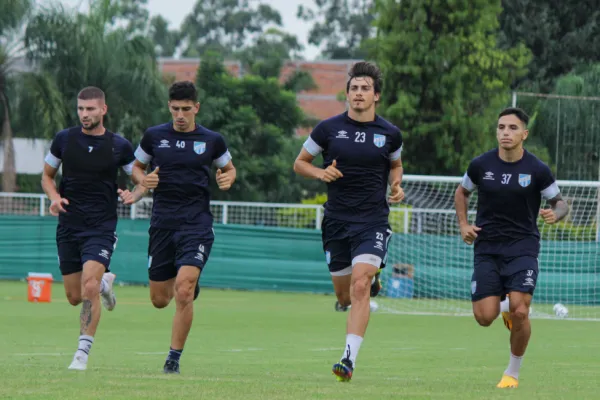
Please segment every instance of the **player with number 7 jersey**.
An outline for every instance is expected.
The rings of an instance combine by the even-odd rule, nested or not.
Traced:
[[[212,168],[216,169],[216,180],[220,190],[228,190],[235,180],[236,172],[223,136],[196,123],[195,117],[200,107],[196,88],[192,82],[176,82],[169,88],[169,109],[173,118],[170,122],[147,129],[135,153],[136,159],[132,177],[134,182],[153,192],[153,205],[149,231],[148,268],[151,301],[156,308],[165,308],[174,297],[177,305],[173,325],[170,348],[163,369],[164,373],[180,373],[179,361],[192,324],[193,312],[193,302],[199,294],[199,277],[208,260],[214,239],[213,216],[210,210],[210,183]],[[144,173],[148,166],[152,172],[148,174]]]
[[[327,184],[327,199],[322,227],[323,250],[337,298],[336,310],[344,311],[350,308],[345,347],[340,361],[333,366],[333,372],[340,381],[349,381],[354,371],[357,355],[368,324],[370,309],[370,298],[377,295],[381,287],[379,279],[380,269],[385,267],[388,246],[392,233],[388,220],[390,203],[400,202],[404,196],[401,188],[402,170],[401,156],[402,136],[399,129],[375,113],[375,104],[379,99],[382,84],[381,73],[375,65],[365,62],[359,62],[352,67],[346,89],[350,109],[346,112],[321,122],[314,129],[305,143],[294,164],[294,170],[302,176],[321,180]],[[323,157],[323,169],[311,164],[320,153]],[[388,183],[391,187],[391,196],[386,198]]]

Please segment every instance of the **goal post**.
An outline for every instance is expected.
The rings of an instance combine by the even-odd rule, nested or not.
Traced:
[[[403,180],[406,206],[402,205],[392,208],[390,219],[394,235],[389,246],[388,263],[382,274],[383,285],[380,304],[387,311],[401,313],[456,315],[471,315],[470,289],[473,266],[473,247],[462,242],[454,210],[454,192],[462,178],[407,175]],[[600,237],[599,232],[600,182],[588,181],[557,181],[563,196],[572,209],[564,221],[548,226],[538,219],[541,237],[540,270],[533,303],[533,317],[554,317],[553,306],[559,302],[569,309],[568,318],[579,319],[600,319]],[[469,221],[474,223],[476,212],[477,195],[475,191],[469,201]]]

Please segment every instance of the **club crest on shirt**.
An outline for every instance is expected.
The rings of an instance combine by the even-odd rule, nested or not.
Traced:
[[[529,186],[531,182],[531,175],[527,174],[519,174],[518,183],[521,185],[519,186],[525,187]]]
[[[374,136],[373,141],[376,147],[380,148],[384,146],[386,142],[386,136],[381,134],[374,134]]]
[[[193,147],[195,153],[199,155],[204,153],[206,149],[206,143],[204,142],[194,142]]]

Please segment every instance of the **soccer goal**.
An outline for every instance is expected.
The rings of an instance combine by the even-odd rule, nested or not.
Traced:
[[[455,315],[471,315],[470,290],[473,265],[473,247],[462,243],[454,210],[454,192],[461,179],[457,177],[407,176],[402,180],[406,196],[404,204],[393,208],[389,218],[395,233],[390,244],[387,265],[383,273],[383,286],[380,303],[383,310],[398,313]],[[554,225],[546,225],[538,219],[542,241],[538,282],[534,298],[532,317],[559,318],[553,309],[556,304],[563,304],[568,310],[567,319],[600,319],[600,237],[598,228],[600,200],[600,182],[578,181],[558,181],[563,197],[571,205],[571,213],[562,221]],[[474,224],[477,194],[471,196],[469,207],[469,220]]]

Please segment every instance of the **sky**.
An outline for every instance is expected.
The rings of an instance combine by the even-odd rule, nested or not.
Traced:
[[[310,7],[314,6],[314,0],[253,0],[253,2],[258,2],[269,5],[275,9],[281,14],[283,22],[283,29],[288,32],[296,35],[305,48],[303,55],[308,60],[313,60],[319,55],[319,48],[308,44],[307,39],[311,24],[297,19],[296,14],[299,5],[304,5]],[[171,23],[171,27],[178,28],[185,17],[192,9],[197,0],[148,0],[148,6],[151,16],[157,15],[161,15]],[[65,6],[75,7],[80,5],[84,8],[89,0],[60,0]]]

